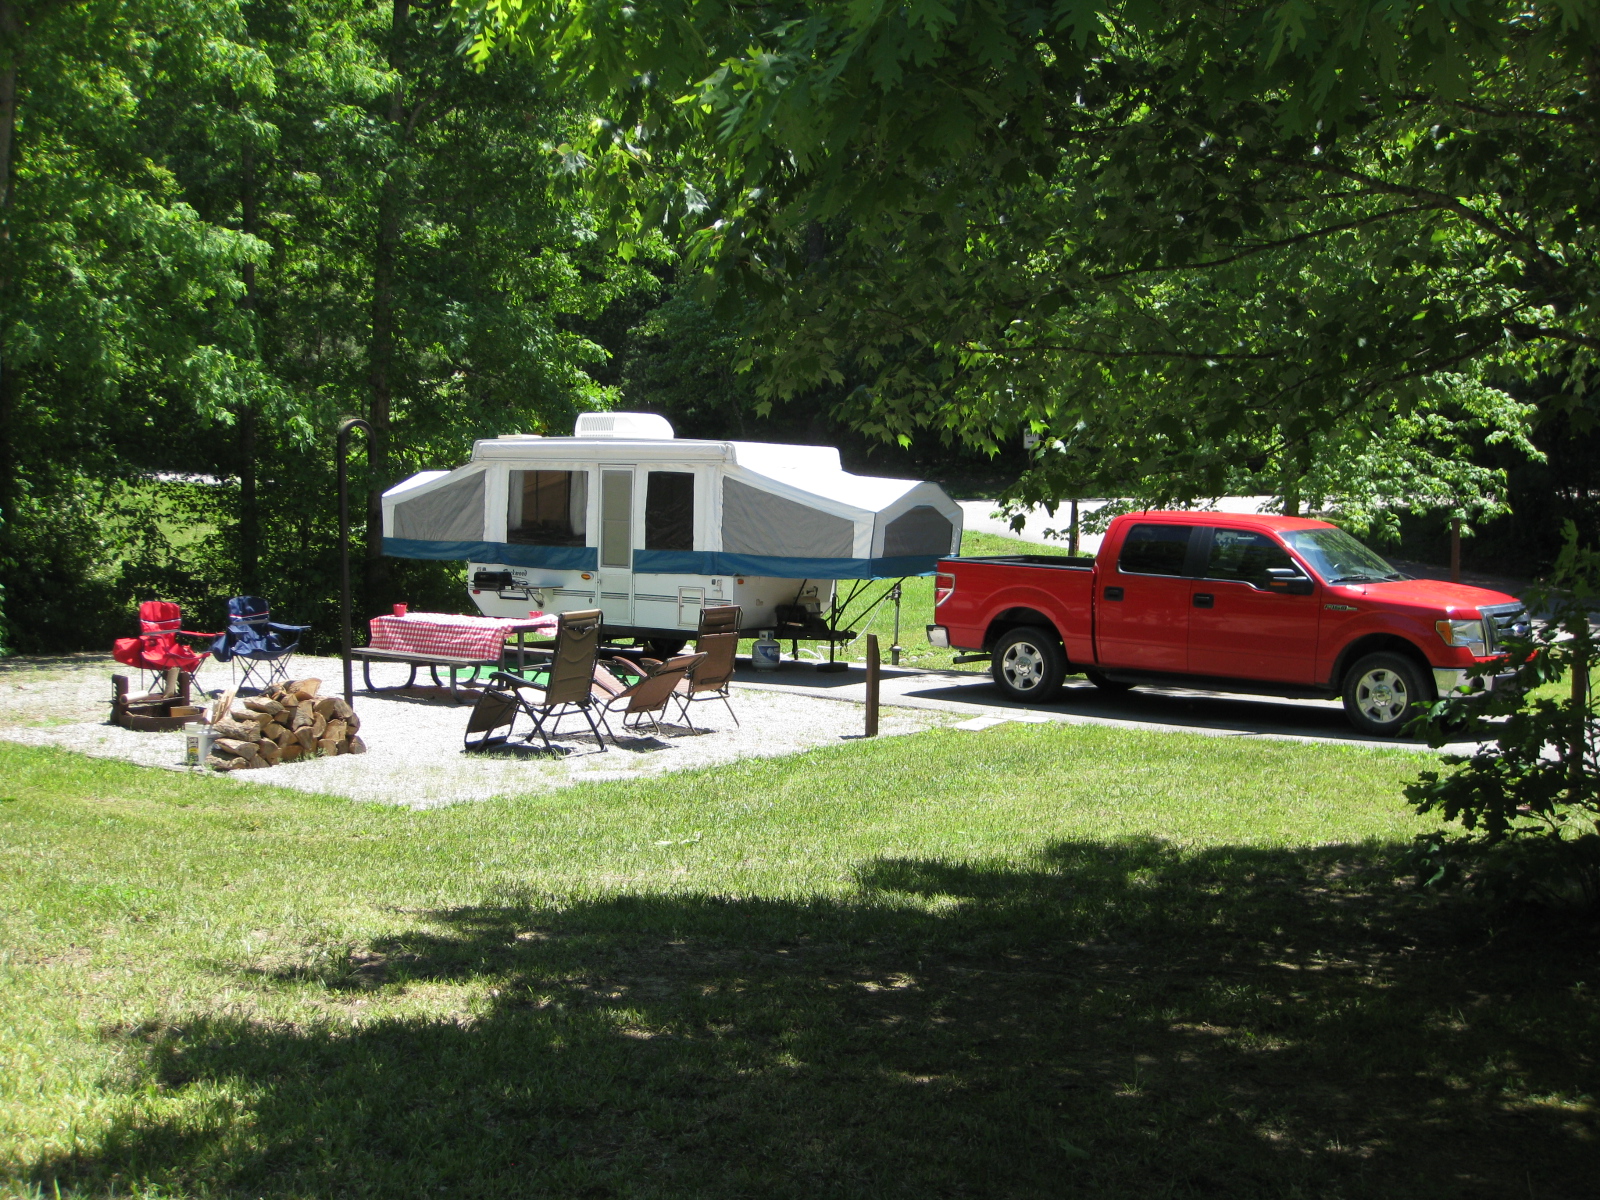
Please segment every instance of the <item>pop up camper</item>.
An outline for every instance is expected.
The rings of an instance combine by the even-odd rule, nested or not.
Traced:
[[[844,472],[835,448],[762,443],[679,440],[666,419],[649,414],[587,413],[579,416],[573,438],[517,435],[476,442],[470,462],[454,471],[423,472],[391,488],[383,497],[384,553],[402,557],[467,561],[471,596],[484,615],[520,617],[535,609],[551,612],[600,607],[609,636],[670,639],[697,629],[703,605],[740,604],[744,631],[775,628],[800,609],[815,615],[829,610],[837,580],[891,579],[932,573],[936,560],[959,552],[963,512],[939,487],[931,483],[860,476]]]

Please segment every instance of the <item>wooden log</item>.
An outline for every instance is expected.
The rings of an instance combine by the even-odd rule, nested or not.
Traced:
[[[345,721],[333,719],[328,721],[322,735],[325,738],[342,742],[347,739],[348,728]]]
[[[340,697],[332,697],[333,708],[332,717],[349,722],[354,713],[353,708]]]
[[[281,732],[274,738],[275,742],[281,749],[291,744],[298,744],[298,743],[292,730],[279,726]]]
[[[313,737],[319,741],[324,737],[327,724],[327,718],[320,713],[314,713],[311,728]]]
[[[263,741],[255,744],[260,758],[269,765],[277,765],[281,753],[275,742]]]
[[[212,706],[208,722],[214,724],[231,710],[237,691],[237,687],[232,687],[222,694]]]
[[[225,720],[214,725],[215,732],[221,738],[252,742],[259,740],[261,736],[261,727],[253,722],[229,721]]]
[[[206,762],[208,766],[220,771],[226,771],[236,769],[243,764],[244,760],[239,758],[215,754],[211,754],[207,758]]]
[[[261,726],[261,737],[270,739],[281,744],[281,740],[289,731],[285,726],[275,721],[270,721]]]
[[[314,699],[318,694],[322,681],[315,678],[308,678],[292,682],[289,687],[301,700]]]
[[[326,719],[331,719],[336,716],[336,700],[332,697],[322,697],[314,700],[313,711]]]
[[[293,730],[293,735],[304,751],[308,753],[313,750],[315,743],[311,735],[310,725]]]
[[[284,712],[284,706],[275,700],[265,697],[257,697],[244,700],[244,707],[258,713],[266,714],[272,717],[276,717]]]
[[[309,701],[302,701],[296,706],[291,727],[297,729],[311,726],[314,720],[313,707]]]
[[[287,763],[295,761],[303,757],[306,752],[304,747],[296,740],[290,742],[282,747],[280,754],[280,763]]]
[[[346,752],[352,754],[362,754],[366,753],[368,748],[363,740],[358,736],[353,736],[349,738]]]
[[[340,743],[333,739],[322,739],[317,743],[319,752],[326,756],[334,756],[339,754],[341,750]]]
[[[353,734],[359,730],[361,726],[360,715],[352,711],[347,719],[347,728],[349,733]]]

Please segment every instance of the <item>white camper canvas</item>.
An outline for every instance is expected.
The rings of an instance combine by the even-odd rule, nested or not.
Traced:
[[[827,608],[837,579],[879,579],[931,573],[937,560],[959,552],[963,512],[933,483],[853,475],[843,470],[836,448],[676,439],[665,419],[647,414],[583,414],[571,439],[518,435],[477,442],[470,463],[452,472],[422,472],[384,493],[384,553],[405,557],[467,560],[474,602],[485,615],[524,616],[529,612],[601,607],[610,633],[667,636],[696,629],[703,605],[740,603],[746,631],[773,627],[779,605],[806,604]]]

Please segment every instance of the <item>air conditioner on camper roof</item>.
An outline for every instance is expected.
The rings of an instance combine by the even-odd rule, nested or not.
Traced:
[[[673,427],[665,418],[655,414],[616,412],[589,412],[578,415],[574,429],[574,438],[601,438],[635,440],[671,440],[675,437]]]

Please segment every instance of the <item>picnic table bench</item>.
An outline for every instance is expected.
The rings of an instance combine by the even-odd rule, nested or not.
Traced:
[[[507,619],[436,613],[410,613],[400,616],[381,616],[370,619],[370,645],[351,649],[352,657],[362,660],[363,680],[369,692],[397,691],[414,686],[418,669],[427,667],[435,686],[445,686],[439,676],[440,668],[448,668],[451,695],[459,697],[458,684],[475,682],[482,669],[498,670],[507,663],[507,637],[516,636],[515,652],[519,666],[526,666],[528,652],[548,647],[548,643],[527,644],[527,634],[553,635],[556,627],[555,615],[518,619]],[[372,682],[370,668],[373,662],[395,662],[411,667],[406,683],[381,687]],[[465,680],[458,679],[458,672],[465,670],[472,672]]]

